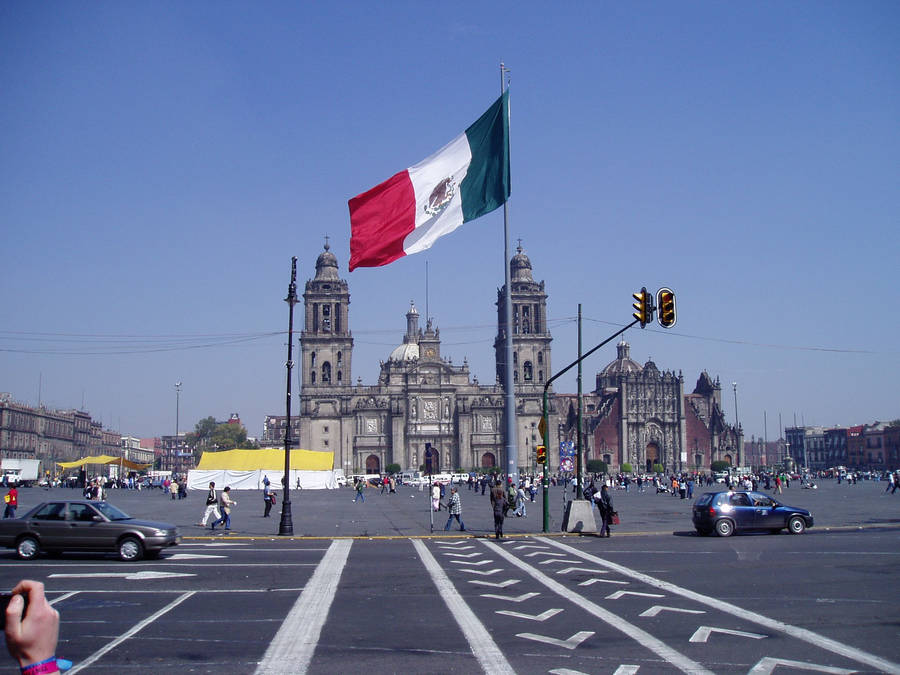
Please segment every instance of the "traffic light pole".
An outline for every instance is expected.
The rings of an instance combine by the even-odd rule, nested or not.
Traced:
[[[543,393],[542,423],[543,431],[542,435],[545,448],[549,448],[548,403],[548,391],[551,383],[569,370],[579,364],[585,359],[596,351],[641,321],[636,319],[594,347],[567,366],[550,377],[545,383]],[[543,491],[543,532],[549,532],[549,480],[548,461],[543,467],[542,485]]]

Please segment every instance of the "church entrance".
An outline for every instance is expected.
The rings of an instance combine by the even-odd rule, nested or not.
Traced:
[[[493,453],[483,453],[481,460],[481,468],[494,468],[496,465],[496,459]]]
[[[380,461],[379,457],[373,454],[374,455],[369,455],[366,459],[366,474],[381,474],[380,465]]]
[[[659,447],[657,443],[651,442],[646,447],[645,455],[646,457],[646,467],[645,469],[647,473],[653,472],[653,464],[659,464]]]
[[[732,457],[730,454],[726,454],[725,456],[724,454],[723,460],[729,464],[730,465],[732,465]]]
[[[431,443],[426,443],[426,447],[424,455],[424,467],[426,475],[430,475],[440,473],[440,452],[432,447]]]

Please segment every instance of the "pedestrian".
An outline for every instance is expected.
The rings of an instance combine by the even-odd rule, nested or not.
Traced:
[[[218,500],[215,488],[215,482],[209,482],[209,490],[206,499],[206,507],[202,518],[198,525],[205,527],[211,516],[214,521],[220,518],[220,513],[218,509]]]
[[[601,516],[601,520],[600,537],[610,537],[610,526],[613,514],[614,514],[613,503],[606,484],[604,483],[601,488],[599,497],[596,499],[599,512]]]
[[[783,494],[782,484],[780,475],[776,475],[775,478],[775,488],[774,492],[777,494]]]
[[[460,531],[467,531],[461,518],[461,502],[457,487],[451,487],[451,495],[447,505],[449,516],[446,524],[444,530],[447,531],[450,529],[452,521],[455,517],[460,526]]]
[[[385,490],[388,489],[389,485],[389,479],[387,475],[386,474],[382,477],[381,484],[381,493],[379,494],[384,494]]]
[[[521,482],[516,492],[516,508],[515,512],[517,517],[524,517],[527,515],[526,510],[526,504],[524,488]]]
[[[237,502],[232,500],[230,496],[230,486],[226,486],[219,497],[219,509],[221,513],[221,517],[212,523],[211,528],[213,531],[218,523],[224,523],[224,531],[230,531],[231,527],[231,520],[230,515],[232,507],[237,505]]]
[[[503,487],[498,483],[491,489],[490,498],[494,518],[495,534],[495,539],[503,538],[503,524],[507,509],[507,499]]]
[[[365,496],[363,492],[364,484],[362,479],[356,479],[355,487],[356,491],[356,494],[353,500],[355,504],[359,499],[363,504],[365,501]]]
[[[270,511],[275,501],[274,492],[271,488],[270,481],[265,477],[264,482],[263,498],[264,497],[264,517],[270,517]]]
[[[536,483],[535,479],[532,479],[529,487],[530,501],[534,503],[537,490]]]
[[[431,491],[432,503],[432,507],[433,511],[440,511],[440,500],[442,491],[441,486],[437,483],[432,485]]]
[[[484,495],[485,493],[486,487],[488,483],[488,477],[485,475],[483,475],[480,480],[481,486],[481,494]]]
[[[8,491],[4,498],[5,504],[5,508],[3,518],[16,518],[16,511],[18,503],[18,492],[15,479],[10,484]]]
[[[389,480],[389,494],[396,494],[396,478],[392,475]]]
[[[187,498],[187,477],[188,476],[184,475],[179,483],[178,496],[179,500]]]
[[[170,485],[171,499],[174,500],[176,499],[179,487],[178,484],[177,479],[173,479]]]

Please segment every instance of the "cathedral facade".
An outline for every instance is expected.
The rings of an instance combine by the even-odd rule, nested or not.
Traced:
[[[505,466],[504,452],[505,404],[503,387],[498,383],[484,386],[471,376],[467,360],[458,366],[442,355],[439,328],[427,317],[423,328],[416,306],[411,302],[402,341],[381,364],[377,384],[366,385],[352,381],[353,341],[350,324],[348,283],[339,276],[337,259],[327,245],[316,261],[316,277],[307,281],[304,294],[304,326],[301,333],[301,386],[299,408],[300,447],[334,452],[335,466],[347,474],[383,472],[388,464],[398,464],[403,470],[424,468],[433,473]],[[533,281],[530,261],[520,248],[510,263],[513,319],[513,357],[517,415],[517,464],[523,471],[532,469],[544,382],[550,373],[550,336],[546,322],[546,295],[543,282]],[[504,366],[504,289],[498,292],[498,331],[495,343],[498,374]]]
[[[743,439],[741,429],[727,425],[722,407],[720,382],[702,372],[692,393],[685,395],[683,374],[672,371],[660,371],[651,359],[642,366],[631,358],[629,345],[623,340],[617,346],[617,358],[597,374],[595,391],[584,397],[583,429],[586,457],[603,460],[612,472],[619,472],[626,463],[634,471],[651,473],[662,467],[664,472],[707,471],[712,462],[719,460],[736,466],[743,465]],[[564,434],[573,439],[577,428],[576,400],[569,400]]]

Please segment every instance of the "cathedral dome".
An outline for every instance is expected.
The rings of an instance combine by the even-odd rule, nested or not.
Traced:
[[[338,265],[336,256],[330,252],[330,246],[326,240],[323,251],[318,257],[316,263],[316,280],[339,280]]]
[[[517,253],[512,259],[510,263],[510,275],[512,282],[533,282],[532,267],[530,260],[524,253],[520,243],[517,249]]]
[[[630,347],[628,343],[623,340],[617,346],[617,358],[606,366],[601,372],[600,377],[605,378],[614,377],[620,375],[636,374],[642,372],[642,367],[635,361],[630,358]]]
[[[397,346],[391,353],[389,360],[393,361],[406,362],[418,360],[420,355],[419,345],[415,343],[407,343]]]

